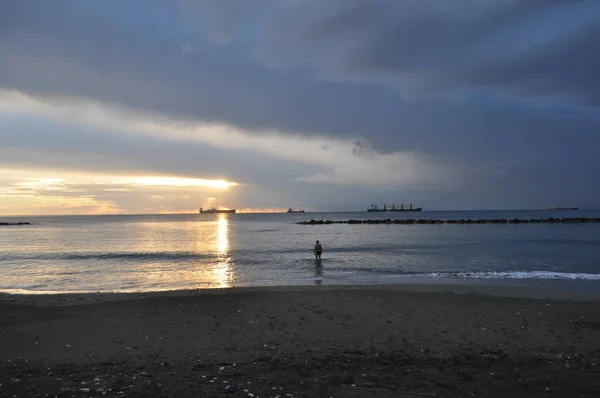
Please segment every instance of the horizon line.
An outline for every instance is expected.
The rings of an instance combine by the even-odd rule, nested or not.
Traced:
[[[84,213],[76,214],[46,214],[14,215],[4,215],[0,214],[0,218],[19,217],[77,217],[86,216],[90,217],[97,216],[150,216],[197,215],[201,215],[196,212],[174,212],[172,213],[113,213],[91,214]],[[517,208],[513,209],[507,208],[502,209],[436,209],[422,210],[419,214],[430,212],[448,212],[475,211],[479,212],[488,211],[558,211],[545,208]],[[306,210],[305,213],[293,213],[296,214],[333,213],[369,213],[365,210],[354,210],[332,211],[312,211]],[[255,212],[231,213],[236,215],[247,214],[290,214],[286,211],[278,212],[262,212],[259,211]],[[568,210],[557,210],[560,211],[582,211],[580,210],[589,211],[600,210],[600,208],[581,208],[581,207],[576,210],[566,209]]]

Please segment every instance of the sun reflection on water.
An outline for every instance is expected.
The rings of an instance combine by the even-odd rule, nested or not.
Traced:
[[[229,287],[231,280],[230,253],[229,230],[229,226],[228,219],[226,214],[219,214],[217,222],[216,245],[216,252],[218,261],[213,270],[214,280],[218,287]]]

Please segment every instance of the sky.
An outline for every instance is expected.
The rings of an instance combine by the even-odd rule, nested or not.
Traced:
[[[600,53],[600,2],[594,0],[232,0],[225,1],[177,0],[80,1],[4,0],[0,2],[0,215],[61,214],[183,213],[210,206],[250,211],[281,211],[291,207],[313,211],[364,210],[372,204],[411,204],[429,209],[524,209],[557,206],[600,207]]]

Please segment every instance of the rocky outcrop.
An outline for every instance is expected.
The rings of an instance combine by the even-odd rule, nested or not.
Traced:
[[[8,222],[0,222],[0,226],[8,226],[25,225],[31,225],[31,223],[27,222],[16,222],[12,223]]]
[[[434,224],[528,224],[551,223],[600,223],[600,218],[556,218],[534,219],[520,219],[515,218],[511,219],[453,219],[449,220],[435,219],[378,219],[356,220],[354,219],[338,221],[324,220],[314,220],[298,222],[297,224],[304,225],[348,224]]]

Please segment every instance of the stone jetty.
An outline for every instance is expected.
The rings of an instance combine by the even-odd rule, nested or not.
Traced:
[[[13,223],[7,222],[0,222],[0,226],[7,226],[24,225],[31,225],[31,223],[27,222],[11,222]]]
[[[522,219],[515,218],[511,219],[450,219],[446,220],[438,219],[376,219],[358,220],[354,219],[337,221],[325,220],[316,220],[312,219],[308,221],[297,222],[297,224],[304,225],[317,225],[340,224],[407,224],[411,225],[416,224],[522,224],[563,223],[571,223],[575,224],[582,223],[600,223],[600,218],[555,218],[533,219]]]

